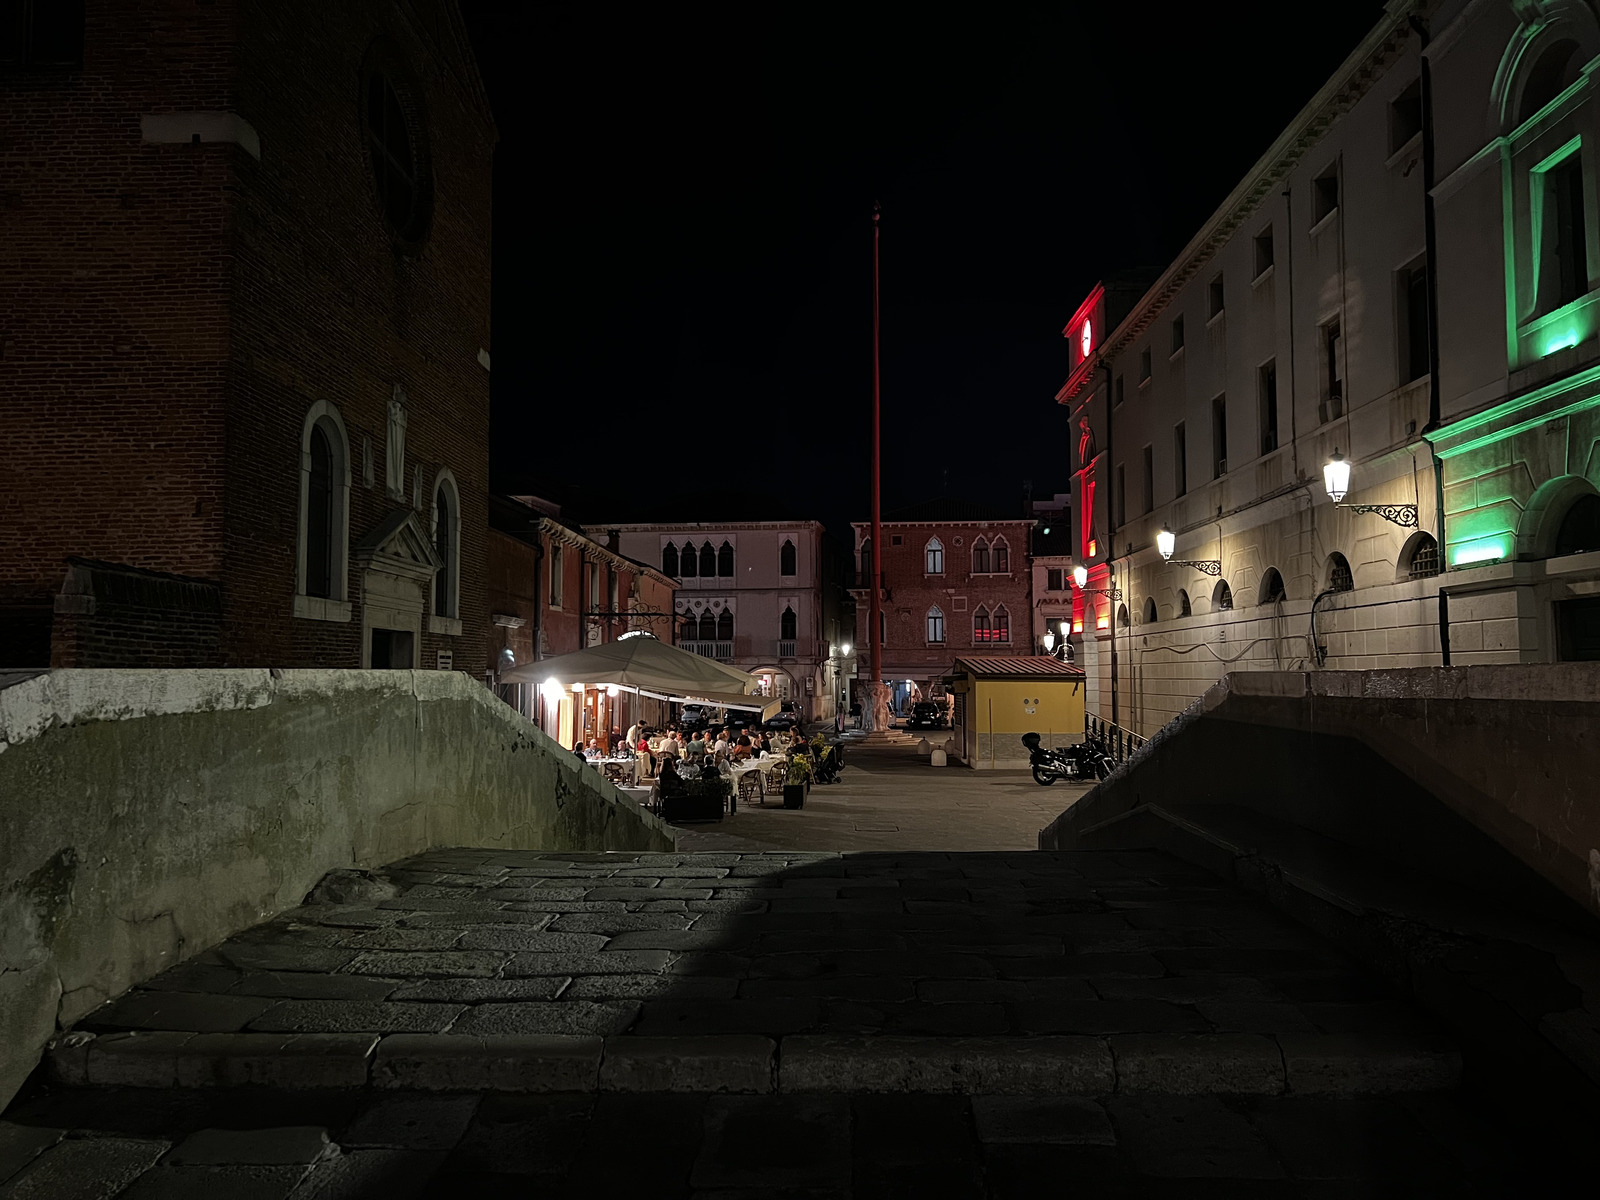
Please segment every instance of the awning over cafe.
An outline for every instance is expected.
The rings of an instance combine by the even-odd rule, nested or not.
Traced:
[[[684,702],[702,702],[749,708],[767,705],[767,698],[749,695],[758,687],[754,676],[700,655],[695,655],[649,636],[634,636],[553,658],[536,661],[512,668],[499,676],[500,682],[542,686],[551,681],[564,688],[577,684],[587,687],[612,685],[660,698]]]

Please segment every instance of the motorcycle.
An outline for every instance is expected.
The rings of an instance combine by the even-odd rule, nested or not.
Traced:
[[[1043,748],[1040,735],[1031,732],[1022,736],[1021,741],[1029,751],[1032,776],[1040,786],[1049,786],[1059,779],[1071,781],[1092,781],[1103,780],[1111,773],[1112,763],[1109,755],[1092,738],[1071,746],[1056,748]]]

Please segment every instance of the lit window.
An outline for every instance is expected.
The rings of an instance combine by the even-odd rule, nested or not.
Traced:
[[[931,644],[942,644],[945,640],[945,619],[942,610],[937,606],[932,606],[926,613],[926,641]]]
[[[975,644],[981,644],[992,640],[992,632],[989,615],[987,609],[981,606],[975,610],[973,618],[973,640]]]
[[[999,606],[994,611],[991,618],[991,641],[999,643],[1010,643],[1009,616],[1008,610],[1003,606]]]
[[[935,575],[944,574],[944,549],[941,542],[937,538],[932,538],[925,546],[925,573]]]

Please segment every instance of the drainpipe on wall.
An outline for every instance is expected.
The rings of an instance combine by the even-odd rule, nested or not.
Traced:
[[[1442,426],[1439,333],[1439,296],[1437,276],[1437,233],[1434,195],[1436,160],[1431,64],[1428,56],[1429,32],[1424,21],[1413,13],[1408,21],[1419,40],[1423,167],[1425,248],[1425,286],[1428,315],[1429,419],[1421,434],[1429,447],[1435,485],[1435,531],[1441,574],[1446,566],[1445,513],[1441,460],[1435,451],[1430,436]],[[1441,587],[1439,594],[1439,629],[1442,665],[1450,666],[1448,590]]]
[[[1107,414],[1106,428],[1107,432],[1105,461],[1112,466],[1111,493],[1108,503],[1108,563],[1110,578],[1109,587],[1115,589],[1115,550],[1117,529],[1116,522],[1116,479],[1115,475],[1113,430],[1114,384],[1111,365],[1102,354],[1101,367],[1105,374]],[[1119,667],[1117,648],[1116,601],[1112,598],[1107,601],[1110,607],[1111,651],[1110,670],[1112,710],[1111,723],[1120,726],[1118,692]]]

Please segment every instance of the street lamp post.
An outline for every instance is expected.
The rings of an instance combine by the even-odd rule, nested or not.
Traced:
[[[1399,526],[1406,528],[1418,527],[1418,506],[1414,504],[1342,504],[1344,496],[1348,493],[1351,464],[1336,447],[1324,468],[1325,491],[1337,507],[1355,513],[1374,513]]]
[[[1221,560],[1176,560],[1171,557],[1174,551],[1176,534],[1164,525],[1156,537],[1158,551],[1163,559],[1171,565],[1191,567],[1213,577],[1220,577],[1222,569]]]

